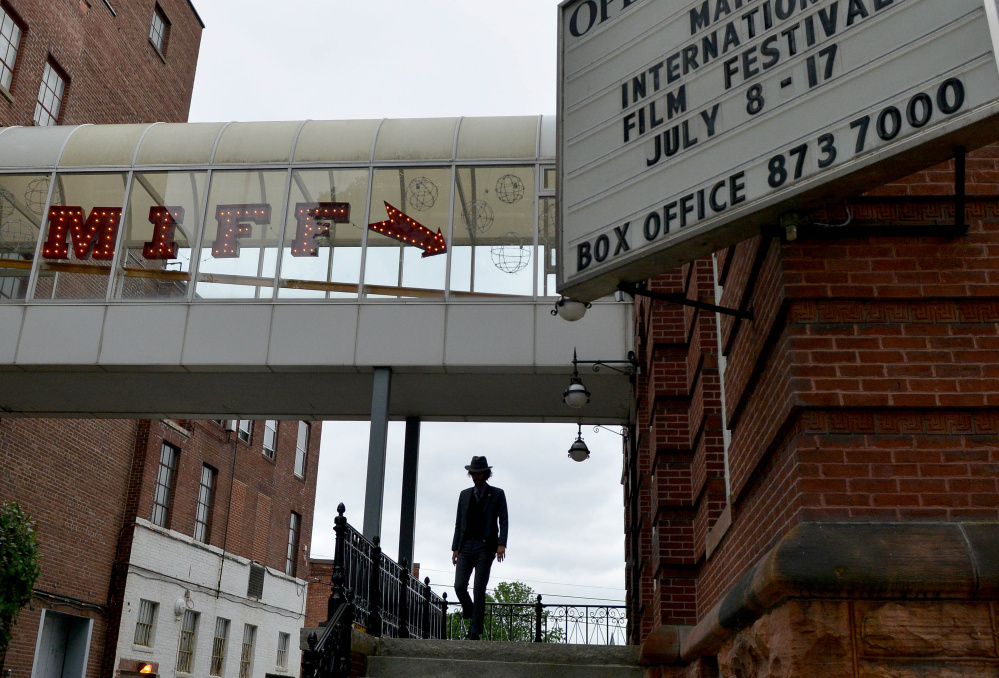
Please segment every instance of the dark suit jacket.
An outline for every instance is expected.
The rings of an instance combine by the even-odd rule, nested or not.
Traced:
[[[504,490],[487,485],[485,489],[484,504],[483,508],[485,516],[486,529],[485,540],[488,548],[494,549],[499,545],[507,546],[508,517],[506,500]],[[467,519],[470,503],[473,499],[473,488],[467,488],[460,493],[458,504],[454,535],[452,543],[452,551],[458,551],[463,543],[467,527]]]

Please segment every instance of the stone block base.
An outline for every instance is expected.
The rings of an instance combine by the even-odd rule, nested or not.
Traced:
[[[997,611],[995,602],[957,601],[890,601],[790,600],[727,639],[718,652],[719,675],[723,678],[795,678],[809,676],[828,678],[918,678],[999,676],[999,636],[995,623]]]
[[[999,678],[999,523],[803,523],[794,528],[777,546],[762,557],[695,626],[657,627],[643,642],[640,658],[647,665],[683,669],[684,678],[959,678],[975,676]],[[675,675],[662,668],[662,677]]]

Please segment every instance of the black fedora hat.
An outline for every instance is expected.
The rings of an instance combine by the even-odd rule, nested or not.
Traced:
[[[487,460],[485,456],[473,456],[470,464],[465,466],[465,469],[470,472],[483,472],[491,469],[492,467],[488,465]]]

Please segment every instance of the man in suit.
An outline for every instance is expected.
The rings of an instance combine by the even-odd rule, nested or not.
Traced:
[[[463,609],[463,618],[472,618],[467,638],[478,641],[484,629],[485,593],[493,558],[501,562],[505,559],[508,528],[507,504],[503,490],[489,485],[487,481],[493,473],[484,456],[473,456],[470,464],[465,466],[475,486],[463,490],[459,496],[454,536],[452,543],[452,563],[456,565],[455,590]],[[468,593],[468,582],[474,569],[475,575],[473,588],[474,604]]]

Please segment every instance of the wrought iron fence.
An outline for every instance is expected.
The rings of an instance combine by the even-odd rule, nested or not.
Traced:
[[[336,678],[346,676],[350,669],[350,627],[360,625],[369,635],[429,639],[463,639],[467,634],[467,620],[462,620],[461,606],[431,592],[428,577],[422,582],[412,575],[405,559],[400,565],[383,554],[377,539],[372,544],[347,523],[342,502],[335,518],[336,547],[327,625],[320,635],[312,634],[303,660],[304,678]],[[627,615],[625,606],[546,605],[539,594],[534,604],[487,603],[483,638],[494,641],[525,641],[555,643],[615,645],[627,643]]]
[[[538,595],[535,604],[518,604],[491,602],[486,603],[483,638],[487,640],[600,645],[627,645],[627,615],[625,606],[606,606],[542,604],[542,596]],[[456,640],[465,639],[468,622],[461,619],[460,603],[450,603],[447,619],[447,639]]]
[[[408,562],[397,563],[383,553],[377,539],[371,543],[344,520],[343,529],[337,533],[337,553],[339,558],[342,543],[342,562],[346,585],[353,592],[355,609],[355,622],[371,635],[410,638],[444,638],[446,600],[431,591],[429,577],[422,582],[411,574]],[[338,518],[342,518],[345,509],[342,503],[338,506]]]

